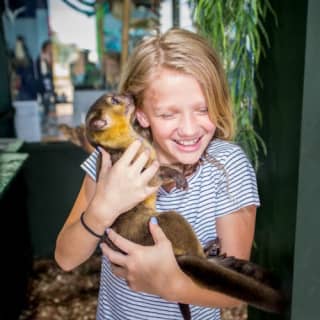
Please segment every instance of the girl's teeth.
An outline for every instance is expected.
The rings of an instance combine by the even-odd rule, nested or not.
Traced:
[[[177,141],[179,144],[184,145],[186,146],[195,144],[198,140],[199,139],[193,139],[195,140],[185,141]]]

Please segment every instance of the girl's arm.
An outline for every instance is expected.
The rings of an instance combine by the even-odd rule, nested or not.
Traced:
[[[57,238],[55,252],[55,258],[60,267],[66,270],[71,270],[87,260],[95,250],[98,243],[99,239],[87,231],[80,222],[80,216],[84,211],[84,222],[96,233],[102,235],[107,227],[111,226],[113,222],[121,213],[125,212],[133,207],[152,193],[156,192],[157,188],[148,186],[149,181],[154,175],[158,168],[158,164],[156,162],[145,170],[143,169],[148,160],[149,156],[147,152],[141,153],[137,158],[136,156],[142,142],[137,141],[130,145],[115,165],[111,167],[111,163],[110,156],[102,149],[102,164],[97,183],[86,175],[77,198],[71,211],[64,225]],[[124,193],[127,197],[122,197]]]
[[[256,205],[250,205],[230,214],[228,214],[216,219],[216,223],[217,231],[219,238],[221,246],[221,252],[225,253],[229,256],[234,256],[241,259],[249,260],[251,252],[254,236],[256,216]]]
[[[93,197],[95,192],[96,186],[95,182],[87,175],[86,175],[83,181],[81,188],[71,211],[66,221],[57,238],[55,252],[55,259],[62,269],[69,271],[76,267],[89,258],[95,250],[98,243],[99,239],[88,233],[83,227],[80,222],[80,216],[88,207],[88,205]],[[101,226],[98,230],[98,224],[95,224],[96,232],[103,232]],[[89,226],[89,216],[87,222]],[[93,228],[93,222],[91,222],[92,227]]]
[[[201,288],[190,279],[179,267],[174,256],[170,242],[157,224],[150,223],[150,230],[153,236],[155,242],[154,246],[145,247],[133,243],[123,238],[110,229],[109,234],[109,238],[121,249],[127,254],[125,255],[112,250],[104,244],[101,245],[103,252],[110,260],[113,264],[112,267],[114,274],[125,279],[130,287],[136,291],[141,291],[157,295],[167,300],[189,304],[214,307],[228,307],[236,305],[240,303],[238,300],[216,292]],[[217,222],[218,234],[221,234],[221,250],[229,255],[233,255],[239,258],[248,259],[250,254],[253,239],[256,208],[255,206],[248,206],[230,214],[219,218]]]

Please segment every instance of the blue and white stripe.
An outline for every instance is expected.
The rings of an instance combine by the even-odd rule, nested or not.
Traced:
[[[260,206],[255,173],[248,159],[240,147],[232,143],[216,139],[207,147],[207,153],[218,162],[219,166],[214,165],[206,160],[199,166],[194,174],[188,178],[188,191],[179,190],[175,188],[169,192],[160,187],[158,192],[157,203],[157,210],[161,212],[175,210],[184,216],[192,226],[202,245],[217,237],[216,224],[216,218],[229,214],[249,205]],[[156,296],[139,292],[132,291],[123,280],[115,277],[111,272],[107,258],[103,257],[102,264],[99,298],[97,313],[97,320],[143,320],[150,319],[155,320],[182,319],[179,307],[176,303],[168,302]],[[220,320],[220,309],[208,308],[190,305],[193,320]],[[96,180],[96,161],[99,151],[94,151],[81,166],[90,177]]]

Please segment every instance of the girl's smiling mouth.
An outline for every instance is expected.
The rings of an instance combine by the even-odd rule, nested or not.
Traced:
[[[201,138],[203,137],[197,137],[199,138],[189,139],[173,139],[173,140],[180,150],[187,151],[194,151],[198,149],[200,147],[201,143]]]

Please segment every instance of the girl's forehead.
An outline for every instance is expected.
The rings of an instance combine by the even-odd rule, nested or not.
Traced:
[[[157,87],[149,85],[149,87],[144,91],[144,95],[143,97],[144,101],[148,100],[149,101],[157,101],[160,97],[159,98],[160,93]]]
[[[165,91],[169,91],[176,90],[183,84],[195,86],[199,86],[199,83],[197,79],[191,75],[183,72],[169,69],[161,69],[160,71],[152,75],[149,80],[145,91],[157,93]]]
[[[142,95],[142,103],[141,107],[145,107],[155,109],[155,107],[162,108],[181,106],[191,106],[203,104],[205,103],[205,98],[200,84],[196,78],[189,74],[177,70],[160,67],[148,80],[148,84]]]
[[[189,75],[187,73],[182,71],[183,70],[178,70],[173,68],[162,66],[161,66],[154,69],[151,74],[150,80],[154,80],[164,78],[162,77],[187,75],[185,76]]]
[[[154,110],[166,108],[174,108],[183,106],[186,107],[194,107],[203,106],[206,102],[206,101],[201,88],[197,82],[188,78],[186,79],[171,79],[168,81],[154,81],[144,93],[143,105]]]

